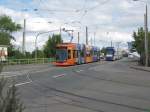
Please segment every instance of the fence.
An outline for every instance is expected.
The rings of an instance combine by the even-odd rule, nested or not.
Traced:
[[[6,59],[8,60],[4,62],[0,62],[3,64],[10,65],[23,64],[39,64],[50,63],[55,61],[55,58],[39,58],[35,59]]]

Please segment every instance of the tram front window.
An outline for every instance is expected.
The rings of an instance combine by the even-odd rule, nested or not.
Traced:
[[[107,55],[113,55],[114,53],[114,51],[110,50],[108,50],[107,53]]]
[[[56,52],[56,60],[62,62],[66,60],[67,60],[67,50],[65,49],[57,49]]]

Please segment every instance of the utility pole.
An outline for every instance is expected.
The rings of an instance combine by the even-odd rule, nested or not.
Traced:
[[[78,45],[80,40],[80,35],[78,31]]]
[[[61,34],[62,30],[61,32],[61,26],[60,29],[60,36],[61,38]]]
[[[112,39],[111,42],[111,48],[113,46],[112,43]]]
[[[93,44],[93,40],[91,36],[91,47]]]
[[[86,45],[88,45],[88,27],[86,25]]]
[[[147,14],[147,3],[146,6],[146,13],[144,15],[144,19],[145,23],[144,21],[145,25],[144,23],[145,29],[145,65],[147,68],[148,65],[148,61],[149,57],[148,54],[149,56],[148,51],[148,30],[147,23],[148,25],[147,21],[147,17],[148,19]]]
[[[148,52],[149,54],[148,45],[148,26],[147,28],[148,24],[148,21],[147,23],[148,18],[147,13],[147,3],[145,9],[146,10],[144,16],[144,22],[145,36],[144,40],[145,44],[144,42],[145,52],[145,65],[147,68],[149,61],[148,63],[149,59],[149,55]],[[144,2],[144,1],[137,0],[133,0],[133,1],[137,1]]]
[[[109,37],[109,32],[107,32],[108,38],[109,40],[110,38],[110,46],[113,47],[113,43],[111,37],[110,35]],[[108,41],[108,43],[109,43],[109,42]]]
[[[25,54],[25,39],[26,27],[26,19],[24,19],[24,25],[23,30],[23,34],[22,47],[22,53]]]
[[[95,45],[95,37],[96,33],[94,31],[94,47]]]

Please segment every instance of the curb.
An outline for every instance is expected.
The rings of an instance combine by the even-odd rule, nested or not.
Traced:
[[[132,66],[129,67],[136,70],[144,71],[149,72],[150,72],[150,70],[148,70],[143,68]]]

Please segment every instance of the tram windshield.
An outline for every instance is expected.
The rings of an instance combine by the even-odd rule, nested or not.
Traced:
[[[112,50],[107,50],[107,55],[113,55],[114,53],[114,51]]]
[[[66,60],[67,60],[67,50],[65,49],[57,49],[56,52],[56,60],[61,62],[62,60],[62,62]]]

